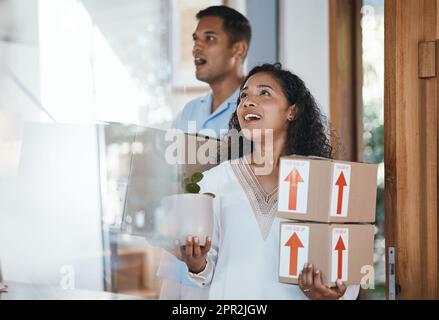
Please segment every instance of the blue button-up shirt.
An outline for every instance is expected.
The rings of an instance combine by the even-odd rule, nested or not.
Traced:
[[[179,129],[186,133],[193,134],[198,133],[220,139],[224,136],[228,129],[228,124],[234,111],[235,111],[239,93],[239,88],[234,93],[215,110],[215,112],[211,113],[213,96],[212,95],[212,91],[205,95],[195,99],[186,104],[181,112],[176,117],[171,126],[173,128]]]

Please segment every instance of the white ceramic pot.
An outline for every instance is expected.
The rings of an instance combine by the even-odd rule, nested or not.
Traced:
[[[200,240],[200,245],[204,245],[207,236],[212,237],[213,229],[213,197],[208,195],[200,194],[178,194],[165,197],[161,200],[161,208],[166,216],[165,228],[168,232],[167,238],[171,237],[175,240],[179,240],[182,245],[186,244],[186,239],[189,235],[198,237]]]

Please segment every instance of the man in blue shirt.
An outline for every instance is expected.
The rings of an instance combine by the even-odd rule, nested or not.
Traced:
[[[239,88],[244,79],[244,62],[249,48],[251,37],[251,29],[249,21],[242,14],[231,8],[224,6],[211,6],[197,13],[198,24],[192,36],[194,43],[192,52],[196,69],[196,78],[208,84],[211,90],[208,94],[188,102],[172,123],[172,128],[180,129],[184,132],[193,134],[197,133],[217,138],[222,138],[228,128],[229,121],[235,109],[239,93]],[[208,288],[199,288],[188,279],[186,264],[169,253],[164,252],[157,275],[163,279],[160,299],[208,299]]]
[[[212,129],[217,138],[221,138],[220,133],[221,129],[227,129],[232,114],[235,110],[240,86],[244,78],[244,68],[243,64],[248,51],[251,38],[251,28],[249,22],[242,14],[231,8],[224,6],[213,6],[199,12],[196,16],[198,20],[198,24],[192,36],[194,43],[192,52],[196,69],[195,75],[197,79],[207,83],[211,90],[208,94],[190,101],[177,116],[171,127],[180,129],[188,133],[199,133],[205,129]],[[195,128],[190,128],[188,121],[196,121]]]

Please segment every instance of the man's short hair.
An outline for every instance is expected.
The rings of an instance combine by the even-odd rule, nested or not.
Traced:
[[[229,7],[222,5],[218,6],[211,6],[198,12],[196,18],[199,20],[204,17],[212,16],[221,18],[223,22],[223,30],[228,36],[232,45],[237,42],[243,40],[247,43],[248,47],[250,45],[251,37],[251,27],[249,22],[247,18],[239,12]]]

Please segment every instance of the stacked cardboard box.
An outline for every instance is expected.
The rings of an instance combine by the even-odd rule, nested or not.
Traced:
[[[361,280],[373,265],[374,229],[378,165],[340,161],[314,157],[289,156],[281,159],[279,181],[278,216],[289,220],[280,223],[280,237],[279,250],[280,254],[279,269],[279,282],[297,284],[299,275],[305,263],[312,263],[316,269],[321,270],[324,284],[330,287],[335,286],[335,282],[340,279],[346,284],[361,284]]]

